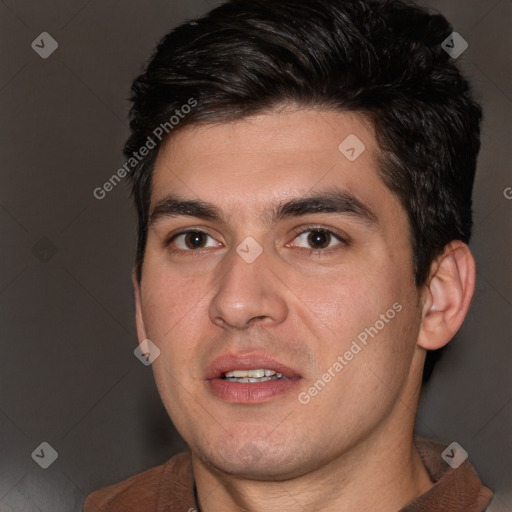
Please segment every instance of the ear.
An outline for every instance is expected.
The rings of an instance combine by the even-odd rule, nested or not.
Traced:
[[[143,341],[147,339],[146,331],[143,318],[142,311],[141,288],[139,280],[137,279],[136,272],[135,267],[132,271],[132,283],[134,292],[135,304],[135,312],[136,328],[139,345]]]
[[[418,338],[418,346],[428,350],[436,350],[446,345],[455,335],[461,326],[469,308],[474,293],[476,273],[476,265],[469,247],[461,241],[453,241],[446,246],[442,254],[433,262],[428,283],[424,290],[424,301],[422,313],[422,321]]]

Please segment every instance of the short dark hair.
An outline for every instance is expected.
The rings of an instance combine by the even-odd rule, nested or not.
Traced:
[[[130,173],[132,192],[138,213],[138,232],[136,272],[140,280],[146,242],[153,166],[162,140],[155,138],[155,127],[171,125],[168,120],[193,98],[197,105],[169,129],[169,137],[189,124],[229,122],[289,105],[363,114],[372,122],[380,150],[379,173],[386,186],[399,198],[409,218],[415,284],[419,287],[427,282],[431,263],[449,242],[455,240],[469,242],[472,225],[472,191],[480,140],[481,107],[473,100],[470,86],[441,44],[454,30],[442,15],[405,1],[392,0],[230,0],[199,19],[182,24],[163,38],[144,72],[132,85],[131,134],[125,146],[125,155],[129,158],[152,138],[156,144]]]

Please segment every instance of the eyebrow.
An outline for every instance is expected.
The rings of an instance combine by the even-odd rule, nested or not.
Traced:
[[[345,214],[374,228],[378,227],[378,218],[371,208],[347,191],[335,189],[309,195],[302,196],[283,201],[273,206],[270,210],[262,214],[262,222],[267,225],[273,225],[284,219],[298,217],[310,214],[326,213]],[[224,224],[226,223],[222,212],[216,205],[200,200],[192,200],[184,199],[174,195],[169,195],[157,203],[150,214],[149,221],[150,225],[163,218],[186,216],[198,218]]]

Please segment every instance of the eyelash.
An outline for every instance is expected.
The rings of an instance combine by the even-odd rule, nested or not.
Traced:
[[[318,255],[329,253],[334,249],[334,250],[340,246],[349,246],[349,239],[329,229],[316,226],[311,226],[306,229],[296,234],[293,239],[294,240],[304,234],[317,231],[318,232],[330,235],[340,242],[333,247],[329,247],[324,249],[315,249],[299,248],[308,253]],[[200,256],[204,250],[208,250],[208,248],[190,249],[185,250],[181,249],[169,249],[169,246],[179,237],[192,233],[203,234],[211,238],[214,238],[208,233],[199,229],[188,229],[175,234],[170,237],[165,241],[164,245],[172,254],[182,254],[187,253],[194,256]]]

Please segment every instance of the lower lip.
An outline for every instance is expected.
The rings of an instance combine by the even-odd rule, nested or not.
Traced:
[[[210,389],[213,394],[222,400],[234,403],[251,404],[264,402],[288,392],[297,386],[300,379],[296,378],[274,380],[257,383],[244,383],[230,382],[224,379],[217,378],[208,380]]]

